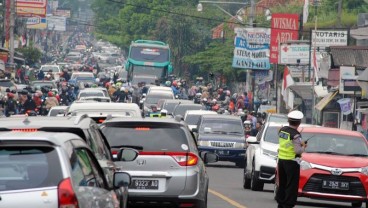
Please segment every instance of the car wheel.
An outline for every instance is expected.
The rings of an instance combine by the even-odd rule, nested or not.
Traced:
[[[255,171],[255,167],[254,163],[253,163],[251,175],[251,190],[256,191],[262,191],[264,187],[264,183],[258,179],[259,175],[259,171]]]
[[[199,207],[200,208],[207,208],[207,198],[208,192],[206,192],[205,199],[205,200],[200,202]]]
[[[244,167],[243,180],[243,188],[246,189],[250,189],[251,187],[251,179],[247,178],[246,173],[246,166]]]
[[[242,162],[236,162],[235,165],[240,168],[244,168],[245,166],[245,161],[240,161]]]
[[[361,207],[362,206],[362,202],[352,202],[352,207]]]
[[[274,193],[274,199],[277,200],[276,197],[276,195],[278,191],[278,187],[276,183],[274,185],[274,190],[273,195]]]

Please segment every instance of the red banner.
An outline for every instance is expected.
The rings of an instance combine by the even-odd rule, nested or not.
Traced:
[[[270,55],[270,63],[274,63],[272,64],[278,63],[279,55],[279,44],[283,43],[289,40],[298,40],[299,24],[299,15],[297,14],[272,14],[271,31]]]

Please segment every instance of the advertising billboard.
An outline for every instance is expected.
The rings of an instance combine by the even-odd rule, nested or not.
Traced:
[[[310,45],[305,43],[301,44],[297,43],[282,43],[280,46],[280,59],[279,64],[299,64],[303,65],[305,64],[309,64],[310,50]]]

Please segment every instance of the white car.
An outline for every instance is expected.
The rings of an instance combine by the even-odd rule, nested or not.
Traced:
[[[53,75],[55,80],[59,80],[60,76],[60,74],[62,71],[59,65],[42,65],[40,69],[42,71],[46,74],[51,70],[51,71]]]
[[[69,108],[67,114],[75,116],[80,115],[86,114],[93,119],[98,123],[102,123],[108,116],[115,117],[130,117],[141,118],[142,116],[140,109],[138,105],[134,103],[113,103],[93,102],[74,102]]]
[[[197,128],[198,123],[201,115],[217,114],[217,113],[213,111],[201,110],[187,110],[184,116],[184,120],[188,125],[189,129],[191,130],[195,128]]]
[[[109,95],[106,89],[104,88],[84,88],[82,91],[81,89],[77,97],[77,100],[79,100],[85,97],[109,97]]]
[[[281,127],[290,125],[288,123],[280,122],[266,122],[262,127],[258,133],[256,137],[251,136],[246,139],[248,146],[246,153],[246,164],[244,168],[243,183],[243,187],[246,189],[251,189],[255,191],[262,191],[264,187],[264,183],[275,183],[275,173],[277,162],[277,158],[279,145],[279,141],[278,132]],[[299,127],[301,128],[304,126],[312,126],[303,124]]]
[[[61,116],[61,117],[66,115],[67,109],[68,111],[68,106],[56,106],[52,107],[49,111],[49,112],[47,116],[54,116],[58,117]]]

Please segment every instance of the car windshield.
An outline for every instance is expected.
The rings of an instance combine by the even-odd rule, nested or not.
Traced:
[[[103,126],[102,129],[103,134],[105,135],[109,143],[112,148],[120,147],[124,146],[129,147],[136,147],[138,146],[140,150],[147,151],[188,151],[188,144],[185,133],[184,129],[180,128],[176,125],[167,125],[159,124],[155,125],[139,124],[131,124],[127,126],[122,126],[107,124],[109,126]]]
[[[51,109],[49,115],[50,116],[63,116],[66,112],[66,110],[60,109]]]
[[[268,126],[265,131],[266,131],[264,137],[264,141],[276,144],[280,143],[279,142],[278,132],[281,127],[282,126]]]
[[[145,103],[150,104],[157,104],[159,100],[164,99],[173,99],[173,98],[172,94],[166,93],[162,93],[158,94],[148,94],[146,98]]]
[[[11,87],[15,85],[9,80],[10,81],[0,81],[0,86],[3,87]]]
[[[0,147],[0,192],[5,191],[36,188],[57,186],[63,177],[57,152],[53,147],[31,147],[13,146],[7,147]]]
[[[359,156],[368,157],[368,147],[366,142],[363,138],[359,137],[347,136],[334,134],[316,133],[302,133],[303,140],[308,140],[308,144],[305,152],[314,153],[321,153],[330,154],[354,156]]]
[[[53,88],[57,87],[53,84],[55,83],[47,82],[35,82],[33,83],[32,84],[32,85],[34,88],[41,89],[41,87],[48,86],[52,88]]]
[[[186,112],[186,111],[191,110],[204,110],[205,107],[201,105],[197,104],[199,105],[180,105],[176,106],[176,107],[173,113],[175,115],[179,115],[184,116]]]
[[[92,91],[90,92],[81,92],[79,96],[80,97],[104,97],[104,93],[102,92],[95,92],[97,91],[93,92]]]
[[[200,118],[200,115],[196,114],[188,114],[185,118],[185,122],[189,125],[197,125],[198,122]]]
[[[283,123],[287,123],[288,121],[288,119],[286,115],[270,115],[269,118],[269,120],[267,121],[272,122]]]
[[[42,65],[41,70],[45,72],[49,72],[51,70],[53,72],[60,72],[60,70],[58,66],[43,66]]]
[[[84,74],[72,74],[71,80],[72,79],[94,79],[94,75],[91,73],[86,73]]]
[[[167,110],[169,114],[173,114],[172,113],[177,105],[179,104],[179,102],[175,103],[177,102],[173,103],[175,102],[165,102],[162,108],[163,109]]]
[[[239,121],[235,120],[231,120],[220,118],[218,119],[206,119],[202,121],[199,132],[205,134],[236,134],[243,135],[244,133],[243,127],[240,118]]]

